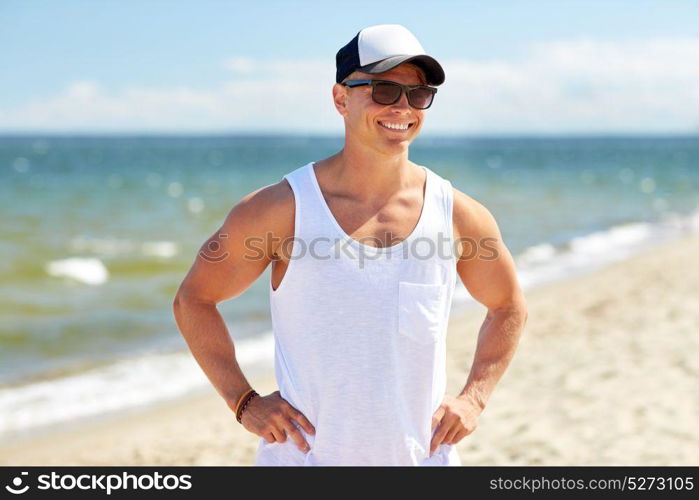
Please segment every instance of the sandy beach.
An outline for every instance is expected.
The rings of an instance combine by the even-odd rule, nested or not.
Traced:
[[[699,403],[699,267],[694,260],[699,253],[699,236],[682,240],[671,242],[581,276],[545,285],[526,292],[529,306],[529,319],[516,356],[491,398],[475,432],[457,444],[463,465],[699,465],[699,436],[696,431]],[[117,419],[86,424],[80,428],[14,443],[0,450],[0,463],[4,465],[252,465],[259,437],[245,431],[212,388],[211,393],[179,401]],[[455,395],[466,381],[485,309],[480,305],[474,310],[452,316],[448,334],[448,392]],[[269,393],[277,388],[271,375],[253,383],[258,392]]]

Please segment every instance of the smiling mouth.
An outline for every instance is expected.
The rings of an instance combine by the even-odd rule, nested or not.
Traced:
[[[387,126],[379,120],[379,125],[383,128],[389,130],[397,132],[406,132],[414,125],[414,121],[413,123],[409,123],[407,128],[403,129],[398,128],[394,128]]]

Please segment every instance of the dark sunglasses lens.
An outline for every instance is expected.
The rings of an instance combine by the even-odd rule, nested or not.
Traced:
[[[424,109],[428,108],[431,104],[433,99],[434,93],[428,89],[422,88],[416,88],[411,91],[410,96],[410,104],[419,109]]]
[[[401,92],[401,88],[397,85],[389,83],[376,83],[374,87],[373,94],[373,98],[377,103],[386,105],[389,104],[393,104],[399,97]]]

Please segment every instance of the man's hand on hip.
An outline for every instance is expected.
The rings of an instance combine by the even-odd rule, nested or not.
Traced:
[[[296,426],[295,421],[309,434],[315,434],[315,429],[304,415],[281,397],[280,391],[276,391],[266,396],[255,397],[251,399],[241,417],[241,423],[247,430],[263,438],[269,443],[278,442],[285,442],[289,435],[302,452],[306,453],[311,449],[303,436]]]

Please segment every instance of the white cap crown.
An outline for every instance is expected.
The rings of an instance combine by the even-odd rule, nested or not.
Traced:
[[[425,54],[423,47],[417,39],[408,29],[403,26],[395,24],[370,26],[360,31],[358,41],[358,50],[360,63],[362,66],[376,62],[392,56],[401,55],[420,55]]]

